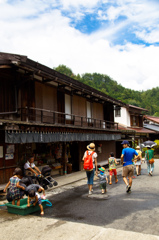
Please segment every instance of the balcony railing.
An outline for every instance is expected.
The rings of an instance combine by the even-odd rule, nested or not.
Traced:
[[[30,122],[41,123],[45,124],[62,125],[69,125],[78,127],[89,128],[116,130],[118,130],[118,123],[98,119],[83,117],[85,116],[81,116],[70,114],[54,111],[44,109],[29,107],[24,107],[26,108],[22,108],[18,109],[18,120]],[[8,115],[4,117],[3,115],[0,115],[1,116],[3,116],[6,120]],[[11,119],[10,116],[9,119]]]

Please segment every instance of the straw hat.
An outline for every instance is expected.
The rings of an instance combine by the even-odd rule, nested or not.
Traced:
[[[87,147],[87,149],[91,151],[95,151],[95,144],[94,143],[90,143]]]
[[[136,149],[140,149],[140,146],[137,146]]]

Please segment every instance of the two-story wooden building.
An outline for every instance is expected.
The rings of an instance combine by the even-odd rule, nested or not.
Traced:
[[[118,127],[121,131],[122,132],[121,136],[121,140],[118,140],[116,143],[116,149],[117,157],[120,157],[122,147],[121,145],[121,141],[124,139],[126,139],[131,143],[132,147],[135,147],[135,143],[136,145],[140,145],[143,142],[148,139],[150,134],[154,134],[155,132],[151,130],[144,127],[143,123],[144,119],[144,114],[149,111],[146,109],[131,105],[127,105],[122,107],[116,106],[115,108],[114,115],[115,121],[119,123]]]
[[[16,166],[24,163],[27,158],[27,154],[31,152],[35,154],[36,158],[36,164],[44,164],[48,163],[55,167],[62,166],[64,174],[73,171],[78,171],[82,169],[81,160],[87,145],[91,142],[95,143],[99,162],[108,158],[110,151],[116,152],[116,146],[115,141],[121,138],[121,133],[118,128],[118,124],[114,122],[114,105],[122,107],[126,104],[113,98],[82,83],[30,59],[25,56],[5,53],[0,53],[0,183],[7,182],[13,171]]]

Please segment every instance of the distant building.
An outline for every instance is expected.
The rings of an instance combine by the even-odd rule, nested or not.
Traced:
[[[152,140],[154,140],[159,139],[159,117],[150,116],[148,115],[144,115],[144,128],[148,129],[155,132],[155,134],[151,134],[150,136]]]
[[[122,132],[121,139],[116,142],[116,145],[117,157],[120,157],[122,147],[121,145],[121,141],[124,139],[128,140],[131,144],[132,147],[135,147],[135,143],[137,145],[139,145],[144,141],[148,139],[151,134],[155,134],[155,131],[145,128],[144,124],[143,126],[144,114],[149,110],[131,105],[127,105],[125,106],[121,106],[123,107],[116,106],[114,110],[114,116],[115,122],[118,122],[119,124],[119,128]]]

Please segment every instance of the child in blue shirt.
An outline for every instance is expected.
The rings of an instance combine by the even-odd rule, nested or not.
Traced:
[[[99,168],[100,173],[96,174],[97,178],[98,176],[100,180],[100,189],[102,189],[102,194],[106,193],[107,189],[106,191],[106,185],[108,184],[105,184],[109,182],[108,181],[107,177],[105,173],[105,169],[106,168],[103,167]]]

